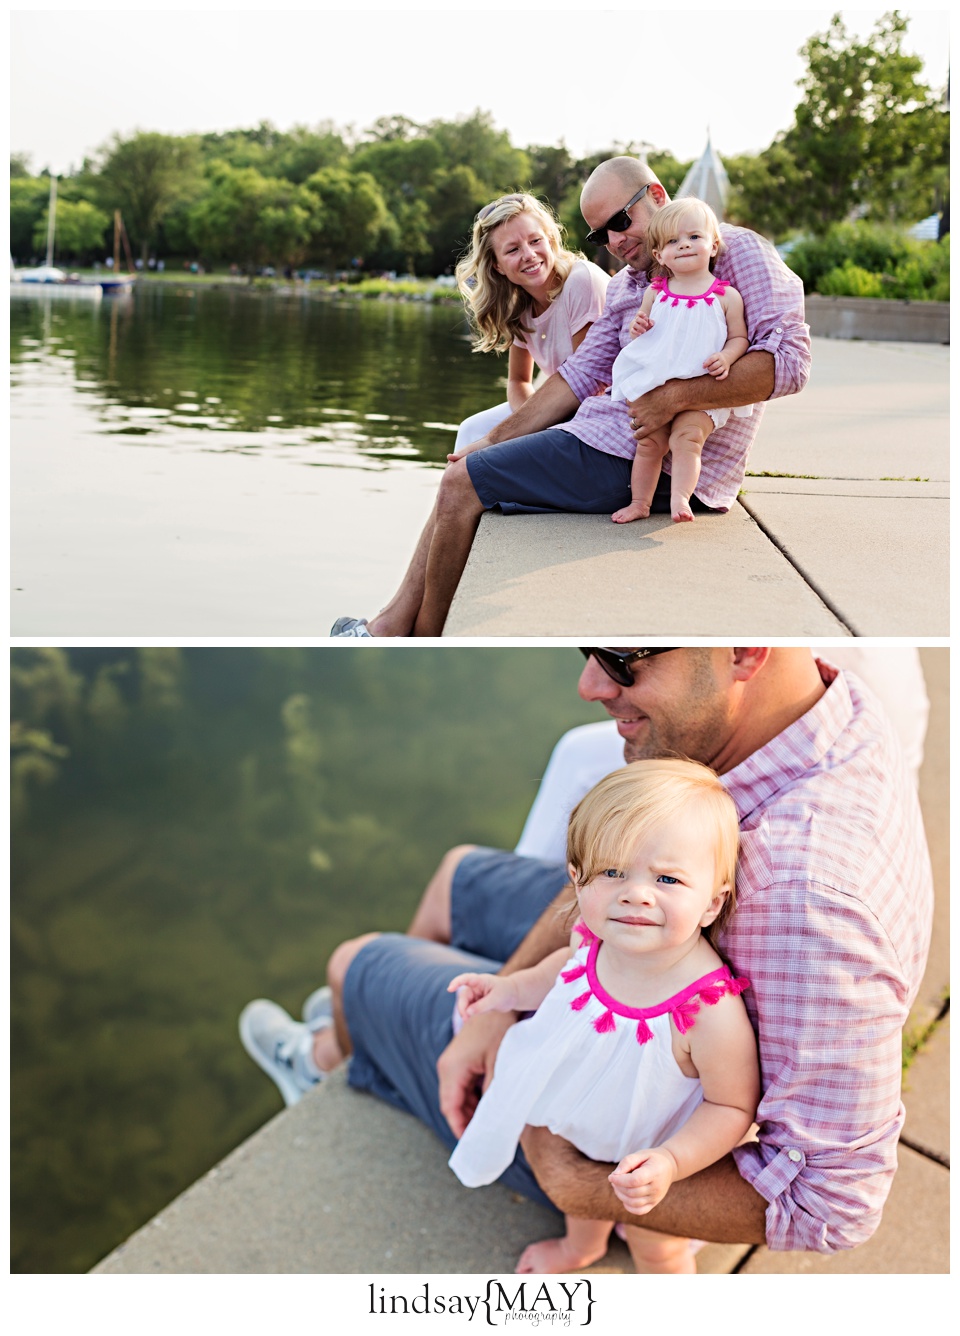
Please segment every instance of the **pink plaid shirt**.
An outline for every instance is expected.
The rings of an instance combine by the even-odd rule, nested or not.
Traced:
[[[721,225],[725,248],[717,261],[715,275],[738,289],[743,299],[751,351],[771,352],[775,363],[774,398],[797,392],[804,387],[810,372],[810,332],[804,321],[803,288],[800,279],[788,269],[772,246],[750,230]],[[613,362],[622,348],[631,341],[629,329],[648,285],[647,275],[625,268],[610,281],[603,315],[591,328],[582,345],[558,370],[582,404],[573,419],[561,427],[592,447],[609,454],[632,459],[635,453],[627,403],[596,392],[611,383]],[[734,503],[743,480],[749,452],[762,419],[763,407],[760,403],[749,418],[731,417],[723,428],[711,433],[703,448],[700,479],[694,493],[708,506],[726,511]]]
[[[828,1252],[856,1246],[875,1230],[896,1168],[896,1148],[904,1113],[900,1097],[902,1028],[920,985],[930,939],[933,897],[931,869],[915,787],[890,726],[874,697],[863,689],[858,678],[819,664],[828,690],[812,710],[722,778],[740,813],[742,843],[737,882],[737,910],[718,944],[736,974],[748,977],[752,986],[743,996],[758,1035],[764,1092],[758,1113],[759,1141],[734,1150],[740,1173],[767,1202],[766,1239],[772,1249]]]

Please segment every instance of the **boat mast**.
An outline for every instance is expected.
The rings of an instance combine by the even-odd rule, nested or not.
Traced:
[[[51,176],[48,215],[46,266],[51,268],[53,264],[55,227],[57,180],[56,176]]]

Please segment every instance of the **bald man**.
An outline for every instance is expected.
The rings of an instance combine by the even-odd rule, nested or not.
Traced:
[[[624,761],[681,754],[714,767],[737,806],[741,833],[736,910],[717,943],[736,974],[752,981],[744,997],[759,1043],[763,1093],[757,1116],[758,1136],[709,1168],[675,1183],[654,1211],[638,1221],[617,1201],[607,1178],[613,1166],[594,1163],[544,1128],[529,1128],[503,1183],[577,1217],[614,1220],[714,1242],[767,1243],[772,1249],[832,1252],[860,1245],[875,1230],[896,1168],[900,1126],[901,1032],[921,983],[931,932],[934,888],[914,780],[885,711],[861,679],[799,648],[687,647],[612,650],[586,647],[579,695],[602,705],[615,724]],[[302,1025],[271,1003],[259,1001],[246,1009],[248,1051],[292,1102],[351,1051],[350,1083],[417,1115],[451,1148],[469,1121],[515,1013],[476,1015],[454,1036],[449,981],[463,970],[508,972],[535,964],[565,942],[559,908],[571,900],[565,862],[461,845],[447,854],[426,890],[407,935],[370,933],[338,946],[327,968],[332,996],[309,998]]]
[[[692,510],[726,512],[736,499],[766,400],[800,391],[810,374],[810,341],[804,316],[802,284],[767,242],[749,230],[721,224],[724,245],[714,274],[732,284],[743,297],[750,347],[722,382],[709,376],[671,381],[631,402],[612,401],[609,391],[615,357],[631,340],[630,327],[647,287],[650,262],[646,238],[650,217],[670,199],[650,168],[632,158],[618,157],[601,164],[584,184],[580,208],[591,229],[589,239],[626,263],[609,284],[604,312],[577,351],[521,407],[488,435],[467,448],[445,471],[436,502],[399,590],[384,609],[368,622],[342,617],[331,634],[351,636],[439,636],[442,630],[483,511],[612,513],[630,502],[630,474],[637,443],[685,410],[756,405],[751,417],[734,417],[707,438]],[[669,474],[663,473],[651,509],[669,513]]]

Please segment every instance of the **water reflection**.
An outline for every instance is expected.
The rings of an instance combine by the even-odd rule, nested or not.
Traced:
[[[176,441],[179,428],[219,436],[216,450],[290,445],[292,437],[307,444],[334,443],[387,464],[398,455],[442,464],[456,423],[498,394],[496,360],[471,357],[459,307],[273,296],[234,288],[212,290],[143,285],[128,297],[96,304],[17,297],[12,300],[11,351],[14,390],[29,387],[31,365],[53,357],[73,360],[76,389],[91,402],[106,433]]]
[[[404,927],[442,850],[465,839],[512,846],[553,741],[565,727],[596,714],[575,697],[579,658],[572,649],[422,649],[400,652],[370,647],[362,651],[279,649],[16,649],[12,656],[12,1126],[13,1270],[84,1271],[279,1109],[279,1095],[245,1055],[236,1036],[236,1017],[245,1001],[262,994],[297,1009],[337,942],[362,930]]]
[[[141,288],[122,302],[13,297],[11,422],[14,634],[57,640],[69,637],[317,636],[342,614],[382,607],[400,577],[431,506],[457,421],[499,397],[503,363],[470,354],[459,307],[375,302],[338,302],[225,290],[154,286]]]

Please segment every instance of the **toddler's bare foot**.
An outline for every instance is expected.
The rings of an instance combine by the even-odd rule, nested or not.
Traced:
[[[616,523],[627,523],[639,519],[649,517],[650,511],[650,506],[635,501],[614,513],[611,518]]]
[[[687,498],[682,496],[679,496],[671,499],[672,521],[679,522],[694,521],[694,516]]]
[[[586,1250],[565,1236],[560,1238],[552,1238],[533,1243],[524,1250],[515,1269],[515,1274],[561,1274],[579,1270],[602,1258],[608,1249],[606,1239],[599,1249]]]

